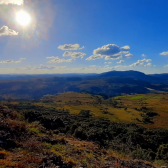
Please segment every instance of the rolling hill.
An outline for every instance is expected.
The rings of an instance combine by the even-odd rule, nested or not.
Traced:
[[[36,99],[41,97],[47,94],[56,94],[65,92],[69,91],[80,92],[85,92],[94,94],[98,94],[106,96],[113,96],[125,94],[137,94],[135,93],[141,94],[148,93],[152,91],[161,91],[166,93],[168,90],[168,85],[166,80],[159,78],[150,76],[140,72],[134,71],[113,71],[95,75],[83,76],[82,74],[81,76],[57,77],[57,76],[49,78],[22,79],[12,80],[0,80],[0,99],[10,99],[8,98],[16,99]]]

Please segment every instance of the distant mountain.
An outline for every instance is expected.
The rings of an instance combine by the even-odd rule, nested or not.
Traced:
[[[88,76],[73,76],[42,78],[30,79],[8,80],[0,80],[0,99],[10,99],[8,98],[17,99],[37,99],[42,97],[45,95],[49,94],[53,95],[56,94],[70,91],[79,92],[85,92],[94,94],[98,94],[106,96],[114,96],[124,94],[133,94],[137,93],[141,94],[156,91],[168,92],[168,84],[160,82],[165,80],[164,79],[150,76],[144,74],[140,72],[134,71],[114,71],[110,72]]]
[[[46,78],[61,77],[83,77],[81,78],[92,76],[97,74],[95,73],[91,73],[87,74],[83,73],[68,73],[66,74],[0,74],[0,80],[14,80],[25,79],[29,79],[42,78]]]
[[[161,74],[151,74],[148,76],[156,77],[168,80],[168,73],[165,73]]]
[[[91,79],[99,79],[104,78],[121,77],[128,77],[141,80],[152,83],[162,83],[167,84],[168,82],[168,73],[166,74],[152,74],[148,75],[144,73],[137,71],[130,70],[128,71],[113,71],[105,72],[100,74],[92,73],[77,73],[59,74],[22,74],[0,74],[0,81],[3,80],[18,80],[35,79],[44,79],[57,77],[64,78],[74,78]]]
[[[97,76],[97,77],[101,78],[112,77],[130,77],[136,79],[138,79],[153,83],[164,83],[166,82],[165,78],[160,78],[160,76],[148,75],[147,75],[144,73],[137,71],[130,70],[128,71],[112,71],[103,73]]]

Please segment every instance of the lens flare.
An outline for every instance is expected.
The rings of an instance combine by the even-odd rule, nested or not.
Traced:
[[[23,26],[27,26],[29,23],[30,25],[31,19],[30,15],[26,12],[25,11],[21,11],[16,14],[16,19],[19,24]]]

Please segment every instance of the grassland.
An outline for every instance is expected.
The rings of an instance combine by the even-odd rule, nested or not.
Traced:
[[[160,145],[167,144],[167,130],[160,129],[145,129],[148,128],[167,128],[168,123],[167,119],[168,115],[168,95],[160,94],[142,94],[121,96],[105,99],[101,96],[82,93],[67,92],[59,95],[46,95],[40,100],[30,100],[17,102],[17,101],[2,102],[0,103],[6,105],[1,107],[0,113],[2,121],[0,126],[5,130],[9,130],[14,143],[17,139],[16,144],[17,148],[12,151],[4,149],[0,150],[0,165],[6,165],[3,167],[17,167],[13,164],[22,164],[22,168],[27,164],[42,164],[48,152],[52,155],[61,156],[63,161],[65,161],[77,167],[83,165],[83,167],[102,167],[100,168],[110,167],[105,165],[110,160],[111,156],[115,162],[111,164],[117,163],[115,155],[126,157],[125,159],[131,160],[133,158],[142,159],[146,159],[146,156],[153,156],[153,154],[159,153]],[[111,123],[105,120],[96,120],[93,118],[89,118],[78,115],[81,110],[90,110],[93,117],[100,118],[105,118],[118,123]],[[143,114],[146,114],[145,109],[149,112],[154,112],[158,114],[152,117],[153,123],[143,123]],[[158,159],[156,157],[147,160],[152,161],[158,165],[165,165],[165,162],[158,163]],[[122,149],[126,142],[131,144],[136,143],[129,148],[125,146],[124,151],[117,149]],[[143,149],[136,146],[136,144],[146,145],[146,143],[150,143],[147,147]],[[134,153],[140,150],[141,153],[146,152],[141,158]],[[147,128],[139,127],[133,124],[122,124],[125,123],[135,123],[143,126]],[[109,150],[101,149],[99,145],[104,145]],[[75,115],[64,114],[67,108],[70,113]],[[14,111],[10,111],[7,107],[8,105]],[[30,122],[29,119],[36,119]],[[18,133],[19,138],[15,138]],[[130,139],[129,137],[134,137],[134,139]],[[38,155],[40,149],[41,155]],[[51,160],[52,156],[47,159]],[[60,126],[62,122],[64,126]],[[56,110],[59,113],[56,115]],[[20,158],[21,155],[25,158]],[[27,155],[31,157],[26,158]],[[24,110],[27,110],[26,114]],[[133,153],[132,148],[135,152]],[[141,167],[146,167],[142,165]]]
[[[124,106],[125,106],[129,109],[133,109],[137,108],[139,109],[143,107],[147,107],[147,108],[151,109],[152,112],[155,112],[159,114],[159,115],[154,117],[153,120],[154,124],[149,124],[145,125],[145,127],[156,128],[168,128],[168,95],[166,94],[141,94],[139,95],[133,95],[129,97],[118,97],[117,101],[118,101],[122,102]]]
[[[139,114],[135,109],[132,109],[124,110],[124,106],[119,108],[114,108],[109,102],[108,104],[108,100],[104,100],[101,96],[93,96],[89,94],[76,93],[72,92],[66,92],[68,93],[61,94],[57,96],[45,96],[40,103],[34,103],[34,105],[42,105],[46,107],[52,107],[60,109],[66,109],[70,110],[70,114],[80,114],[78,113],[82,110],[91,110],[91,112],[92,116],[100,118],[105,118],[110,120],[111,121],[117,122],[121,121],[126,122],[132,122],[139,123],[134,119],[138,118],[141,119],[141,115],[140,117]],[[47,103],[43,103],[45,99],[49,99],[52,101]]]
[[[68,109],[70,112],[70,114],[78,114],[82,110],[90,110],[93,117],[104,118],[111,120],[109,121],[117,122],[121,122],[134,123],[142,125],[149,128],[168,128],[168,95],[164,94],[143,94],[131,95],[119,96],[111,98],[104,100],[103,97],[99,96],[94,96],[90,94],[80,93],[69,92],[61,94],[54,96],[48,95],[43,97],[40,102],[36,103],[33,104],[35,105],[39,105],[47,107],[51,107],[59,109]],[[138,122],[138,120],[142,120],[141,112],[136,109],[141,109],[142,107],[146,107],[151,110],[150,111],[158,113],[159,114],[152,119],[154,123],[143,124],[143,123]],[[117,102],[117,106],[112,105],[115,101]]]

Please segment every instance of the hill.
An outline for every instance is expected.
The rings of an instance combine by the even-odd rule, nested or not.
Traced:
[[[141,80],[146,81],[152,83],[164,83],[167,81],[163,79],[165,78],[160,78],[160,76],[151,75],[147,75],[141,72],[137,71],[130,70],[128,71],[112,71],[103,73],[97,76],[100,78],[113,77],[130,77],[132,78]]]
[[[151,74],[148,76],[156,77],[168,80],[168,73],[165,73],[161,74]]]
[[[11,80],[0,80],[0,98],[3,99],[38,99],[42,97],[47,94],[56,94],[65,92],[69,91],[78,92],[83,92],[103,95],[107,97],[111,96],[115,96],[125,94],[142,94],[161,91],[164,93],[168,92],[168,85],[166,81],[159,78],[149,76],[137,71],[113,71],[97,75],[83,76],[62,77],[42,78],[29,79]]]

